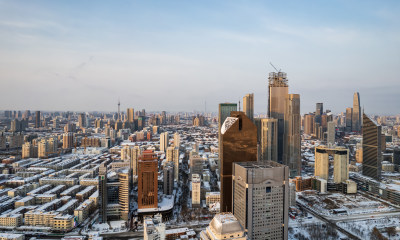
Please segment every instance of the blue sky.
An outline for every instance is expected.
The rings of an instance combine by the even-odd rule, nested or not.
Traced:
[[[396,1],[180,1],[8,1],[0,0],[0,82],[3,90],[0,96],[0,109],[75,110],[79,111],[102,110],[116,110],[117,98],[121,98],[121,108],[132,107],[139,109],[177,111],[203,110],[205,100],[208,110],[217,111],[217,104],[221,102],[237,102],[247,93],[255,93],[255,112],[267,112],[267,73],[273,70],[269,62],[288,73],[290,92],[301,94],[301,112],[314,111],[316,102],[324,102],[325,107],[339,113],[352,105],[353,92],[360,92],[361,102],[366,112],[382,114],[397,114],[400,97],[400,2]]]

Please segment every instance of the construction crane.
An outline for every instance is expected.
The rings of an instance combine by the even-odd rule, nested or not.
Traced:
[[[278,73],[281,72],[281,69],[278,70],[270,61],[270,64]]]

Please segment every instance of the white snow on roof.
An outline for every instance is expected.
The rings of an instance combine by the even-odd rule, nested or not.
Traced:
[[[223,134],[239,119],[236,117],[227,117],[223,124],[221,128],[221,134]]]

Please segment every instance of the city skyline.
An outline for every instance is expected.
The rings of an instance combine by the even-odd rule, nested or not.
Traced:
[[[184,3],[180,2],[156,3],[121,2],[117,5],[112,3],[100,2],[0,1],[0,63],[2,88],[7,89],[1,96],[0,110],[19,109],[54,111],[115,111],[117,99],[121,99],[123,110],[127,107],[144,108],[156,111],[203,111],[207,100],[207,112],[217,112],[218,102],[238,102],[247,93],[254,92],[254,113],[266,113],[268,92],[267,77],[269,72],[275,71],[268,62],[287,73],[292,91],[300,94],[302,98],[301,113],[313,111],[315,102],[324,102],[325,108],[337,113],[352,105],[353,92],[360,92],[361,105],[371,114],[397,114],[396,103],[400,98],[396,91],[400,86],[397,79],[399,60],[398,56],[400,33],[397,27],[400,19],[397,15],[400,5],[394,1],[382,3],[370,1],[359,3],[340,1],[329,3],[302,3],[290,2],[284,5],[273,2],[256,2]],[[151,82],[153,87],[145,87]]]

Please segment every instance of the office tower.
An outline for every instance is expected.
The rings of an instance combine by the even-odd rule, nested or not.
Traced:
[[[40,111],[36,111],[35,114],[35,128],[39,128],[40,126],[40,119],[41,119],[40,115]]]
[[[278,162],[283,162],[284,140],[284,117],[286,104],[286,100],[288,93],[288,81],[286,75],[286,73],[282,72],[275,73],[274,71],[269,74],[269,89],[268,110],[268,114],[269,118],[273,118],[278,120]]]
[[[130,193],[130,182],[131,184],[130,173],[129,168],[121,168],[123,169],[119,169],[118,176],[119,185],[118,189],[119,197],[118,195],[119,201],[118,202],[120,206],[120,213],[121,219],[127,221],[129,220],[129,216],[130,208],[129,209],[130,203],[130,197],[129,199]]]
[[[38,158],[47,158],[47,153],[49,152],[48,147],[48,141],[47,143],[46,139],[42,139],[37,145],[38,145]]]
[[[278,151],[277,128],[278,128],[277,123],[277,119],[270,119],[264,118],[262,119],[256,119],[255,121],[256,125],[260,125],[257,127],[258,133],[260,146],[260,157],[259,161],[263,161],[270,160],[277,162],[278,160],[277,149]]]
[[[139,146],[134,146],[136,147],[131,148],[130,153],[130,167],[132,170],[132,175],[137,175],[138,164],[138,160],[141,154],[141,150]]]
[[[246,116],[248,116],[252,121],[254,118],[254,94],[252,93],[250,94],[248,94],[243,97],[243,112],[245,112]]]
[[[352,125],[353,109],[351,108],[346,108],[346,130],[347,132],[351,132],[352,130]]]
[[[160,151],[165,152],[166,152],[166,151],[168,147],[169,141],[169,137],[168,132],[165,132],[160,134]]]
[[[232,211],[232,164],[236,162],[251,161],[257,161],[257,127],[243,112],[235,111],[231,112],[231,116],[226,118],[226,119],[221,127],[221,135],[219,144],[221,155],[220,154],[221,168],[220,172],[221,178],[221,204],[220,208],[222,212],[228,212]]]
[[[130,123],[134,122],[134,108],[128,108],[127,111],[127,121]]]
[[[85,128],[87,123],[86,122],[86,117],[85,113],[80,113],[78,116],[78,123],[80,128]]]
[[[163,193],[166,195],[172,195],[173,191],[174,183],[174,166],[172,162],[170,162],[165,165],[163,169]]]
[[[180,144],[180,136],[178,132],[175,132],[174,135],[174,146],[178,148],[179,150]]]
[[[151,150],[145,150],[140,157],[138,163],[138,209],[151,208],[158,208],[158,162],[157,155]]]
[[[63,136],[63,149],[67,149],[75,147],[74,146],[74,144],[73,133],[71,132],[67,133],[64,133]]]
[[[172,162],[174,166],[174,177],[175,181],[178,181],[179,179],[179,149],[176,147],[169,147],[168,146],[166,156],[167,158],[167,162]]]
[[[233,164],[233,213],[248,234],[249,239],[255,240],[276,239],[288,239],[288,221],[289,199],[289,167],[272,161],[267,161],[263,163],[253,162],[239,162]]]
[[[249,239],[245,236],[245,232],[242,226],[236,217],[231,213],[220,213],[216,214],[206,229],[200,232],[200,240],[245,240]]]
[[[350,178],[349,177],[348,162],[349,164],[349,149],[339,147],[335,149],[334,158],[334,182],[336,183],[340,183],[345,181]]]
[[[199,174],[192,174],[192,207],[195,208],[200,207],[201,203],[201,179]]]
[[[355,92],[353,98],[353,103],[352,122],[352,131],[359,132],[361,131],[361,113],[360,100],[360,96],[358,92]]]
[[[315,148],[315,158],[314,175],[323,179],[328,180],[329,174],[329,155],[325,146],[319,146]]]
[[[21,125],[19,120],[18,119],[14,119],[11,121],[11,125],[10,127],[12,132],[17,132],[21,131]]]
[[[336,134],[335,129],[336,131],[335,127],[335,123],[333,121],[329,121],[331,122],[328,122],[327,133],[327,143],[328,147],[333,147],[331,146],[335,145],[335,136]]]
[[[382,159],[381,144],[381,126],[375,122],[365,114],[363,112],[363,160],[362,171],[363,175],[373,178],[379,181],[381,177],[381,163]]]
[[[100,165],[98,179],[99,179],[98,183],[99,197],[99,222],[102,223],[107,223],[107,205],[108,201],[107,186],[107,161],[105,161]]]
[[[286,99],[286,103],[284,119],[285,120],[284,133],[285,131],[284,140],[284,148],[283,161],[286,166],[289,166],[290,177],[293,177],[301,175],[301,139],[300,130],[301,126],[300,105],[300,94],[289,94]]]
[[[314,114],[310,114],[312,113],[308,114],[305,114],[304,119],[304,133],[308,135],[312,135],[314,132]]]

